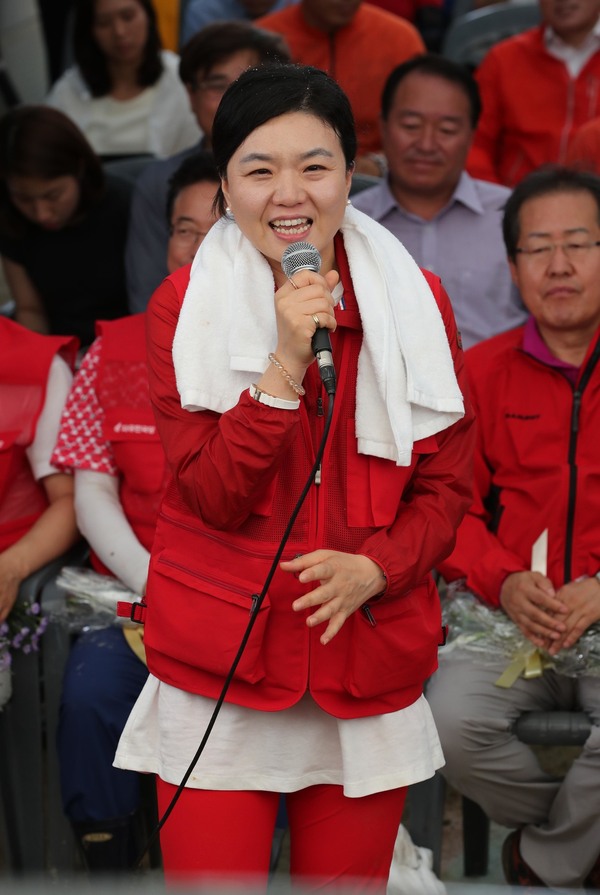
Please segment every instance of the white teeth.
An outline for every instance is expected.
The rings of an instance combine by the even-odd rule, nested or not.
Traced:
[[[282,227],[273,226],[274,231],[281,233],[297,235],[298,234],[305,233],[308,228],[307,226],[300,228],[290,227],[286,227],[282,228]]]
[[[304,233],[310,226],[309,220],[306,218],[295,218],[297,219],[284,220],[280,219],[273,221],[271,225],[274,230],[279,233],[296,235]]]
[[[308,222],[308,218],[297,218],[288,220],[282,219],[278,219],[273,222],[273,226],[278,227],[292,227],[302,225],[306,226]]]

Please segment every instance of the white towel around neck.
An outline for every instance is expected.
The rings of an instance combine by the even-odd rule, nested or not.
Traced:
[[[410,465],[413,442],[442,431],[464,415],[464,407],[441,314],[429,286],[414,260],[388,230],[349,205],[341,228],[363,328],[363,342],[359,356],[356,395],[356,431],[358,452],[392,460],[399,466]],[[223,218],[209,231],[196,256],[173,340],[173,361],[182,407],[190,411],[211,410],[222,413],[236,405],[242,392],[264,372],[277,340],[274,306],[274,278],[269,264],[231,219]]]

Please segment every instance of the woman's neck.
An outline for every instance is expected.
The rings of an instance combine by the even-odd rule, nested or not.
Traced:
[[[108,65],[111,87],[109,94],[113,99],[124,101],[134,98],[142,93],[145,88],[138,83],[138,75],[139,63],[117,64]]]

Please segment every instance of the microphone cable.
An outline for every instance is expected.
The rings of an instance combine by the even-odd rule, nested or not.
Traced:
[[[205,747],[214,726],[237,667],[244,651],[260,609],[264,600],[298,515],[320,467],[332,421],[335,399],[335,393],[330,393],[324,429],[312,468],[287,524],[260,593],[252,596],[252,606],[250,612],[250,618],[239,647],[224,681],[223,686],[201,741],[173,797],[148,838],[142,851],[135,860],[131,869],[137,871],[146,853],[154,843],[172,812],[187,782]]]

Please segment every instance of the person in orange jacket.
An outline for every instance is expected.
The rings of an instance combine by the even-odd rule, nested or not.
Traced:
[[[359,172],[379,176],[385,169],[378,118],[380,97],[387,77],[398,64],[425,49],[422,38],[413,24],[398,16],[358,0],[341,3],[336,0],[301,0],[296,4],[256,20],[256,25],[284,36],[294,61],[323,69],[338,82],[350,100],[356,124],[358,147],[355,169]]]

